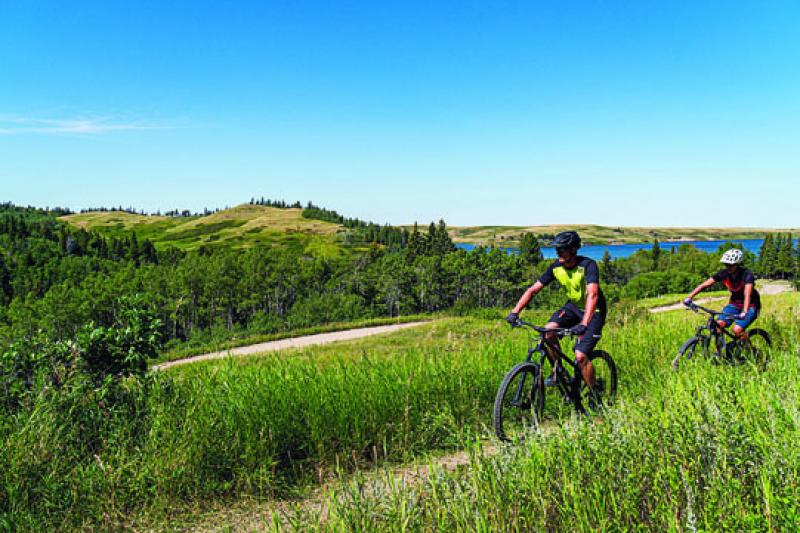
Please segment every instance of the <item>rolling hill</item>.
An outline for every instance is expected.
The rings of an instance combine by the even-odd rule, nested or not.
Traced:
[[[237,206],[204,216],[180,217],[171,217],[152,215],[141,215],[118,211],[89,212],[64,216],[60,218],[73,226],[117,236],[135,231],[138,237],[151,240],[157,247],[174,246],[186,250],[195,249],[203,245],[212,246],[222,245],[243,248],[259,245],[291,245],[300,246],[328,244],[333,245],[337,243],[339,234],[345,232],[345,228],[339,224],[304,218],[300,208],[278,208],[247,204]]]

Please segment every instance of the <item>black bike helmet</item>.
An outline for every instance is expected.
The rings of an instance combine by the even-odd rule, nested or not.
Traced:
[[[556,235],[553,241],[553,246],[557,249],[580,248],[581,244],[581,239],[577,232],[573,231],[565,231]]]

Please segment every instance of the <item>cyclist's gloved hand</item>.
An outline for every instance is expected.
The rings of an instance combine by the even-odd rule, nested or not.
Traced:
[[[570,331],[574,334],[578,336],[581,336],[586,333],[587,329],[588,328],[584,325],[582,324],[578,324],[570,328]]]
[[[519,321],[519,314],[512,311],[509,314],[506,318],[506,320],[512,327],[516,327],[517,326]]]
[[[746,317],[747,313],[745,312],[740,312],[737,316],[739,320],[744,320]]]
[[[683,300],[683,304],[687,306],[691,306],[693,302],[692,299],[693,298],[688,297]]]

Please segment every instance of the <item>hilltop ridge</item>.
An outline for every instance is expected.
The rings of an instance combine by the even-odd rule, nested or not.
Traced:
[[[234,247],[249,247],[257,245],[292,244],[305,244],[312,238],[332,243],[336,241],[338,233],[345,230],[343,225],[302,217],[302,208],[280,208],[249,204],[243,204],[206,215],[170,217],[159,215],[144,215],[118,211],[93,211],[59,217],[64,221],[76,227],[112,235],[135,231],[140,238],[147,238],[157,246],[172,245],[182,249],[194,249],[204,245],[226,245]]]

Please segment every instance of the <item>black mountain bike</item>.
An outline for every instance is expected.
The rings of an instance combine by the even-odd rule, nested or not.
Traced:
[[[539,334],[530,333],[526,359],[512,368],[503,379],[495,398],[493,422],[495,433],[500,440],[515,441],[531,430],[538,428],[544,408],[546,387],[544,382],[552,366],[546,354],[545,334],[552,332],[561,338],[576,335],[568,329],[547,329],[519,320],[516,327],[526,327]],[[590,409],[597,410],[613,401],[617,388],[617,371],[613,360],[607,352],[596,349],[588,356],[594,367],[596,383],[594,394],[589,390],[575,362],[558,348],[552,347],[557,356],[555,384],[551,387],[558,391],[564,399],[572,403],[579,413],[584,413],[584,401]]]
[[[711,357],[714,362],[719,363],[724,362],[737,364],[746,363],[751,363],[761,370],[765,370],[768,360],[769,350],[772,344],[770,336],[766,331],[756,328],[747,331],[747,337],[744,341],[736,337],[726,329],[719,327],[717,319],[730,320],[736,317],[692,303],[687,305],[687,309],[697,312],[702,311],[709,315],[706,323],[698,327],[695,335],[689,339],[682,345],[672,363],[672,368],[676,371],[679,367],[681,357],[690,360],[695,354],[700,354],[705,357]]]

